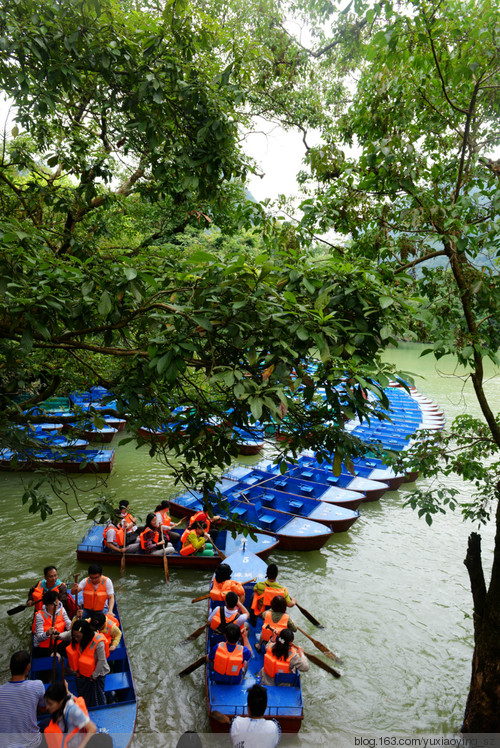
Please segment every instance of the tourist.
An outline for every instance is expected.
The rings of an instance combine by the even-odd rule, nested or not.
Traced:
[[[243,585],[234,580],[231,579],[232,571],[231,567],[226,563],[220,563],[216,569],[210,592],[210,599],[213,601],[220,602],[224,601],[226,594],[230,591],[234,591],[238,596],[241,603],[244,603],[245,595],[245,591]]]
[[[196,554],[201,555],[213,555],[213,547],[210,542],[211,538],[206,531],[205,523],[195,522],[191,527],[186,529],[183,534],[181,540],[182,546],[180,552],[181,556],[187,556]]]
[[[285,599],[287,607],[292,607],[296,604],[296,600],[290,597],[287,588],[282,586],[276,581],[278,574],[278,568],[276,564],[270,564],[267,568],[266,580],[258,582],[254,587],[254,594],[251,606],[254,616],[260,615],[262,611],[270,606],[272,598],[276,595],[282,595]],[[251,621],[255,626],[255,619],[253,616]]]
[[[119,520],[122,515],[119,510],[117,510],[115,519],[108,522],[105,527],[103,533],[103,541],[107,551],[115,553],[134,553],[138,552],[140,545],[139,541],[129,542],[128,535],[126,537],[125,531]]]
[[[45,688],[42,680],[28,680],[31,662],[30,654],[24,649],[13,654],[10,660],[11,680],[0,686],[0,747],[7,748],[40,748],[46,744],[37,724],[37,711],[45,707]]]
[[[287,608],[287,604],[285,598],[281,595],[277,595],[272,599],[270,609],[264,611],[260,614],[263,619],[263,625],[259,645],[256,645],[257,650],[260,651],[260,645],[267,643],[270,639],[273,632],[278,633],[285,628],[289,628],[293,632],[297,632],[297,626],[292,620],[286,612]]]
[[[150,513],[147,515],[145,528],[141,533],[139,537],[141,551],[148,555],[169,555],[175,553],[175,549],[171,543],[167,544],[164,551],[164,546],[165,540],[160,538],[159,524],[154,513]]]
[[[130,513],[128,500],[121,500],[119,503],[119,507],[118,512],[121,519],[121,525],[126,533],[126,544],[128,545],[134,543],[137,539],[139,532],[137,525],[137,519]]]
[[[82,697],[75,697],[68,692],[66,683],[56,682],[48,686],[45,696],[47,712],[51,715],[51,719],[43,732],[49,748],[56,747],[68,744],[69,748],[83,748],[87,745],[95,745],[92,739],[97,732],[97,725],[89,719],[87,705]],[[63,739],[62,735],[75,736],[68,741]]]
[[[185,521],[184,518],[173,525],[170,514],[170,502],[167,500],[162,500],[160,504],[155,508],[155,512],[158,526],[162,528],[165,539],[166,538],[175,546],[180,539],[180,533],[173,532],[172,530],[177,527]]]
[[[238,644],[241,633],[240,629],[235,623],[231,623],[226,626],[225,633],[226,642],[220,642],[212,647],[207,657],[207,661],[212,663],[214,672],[217,674],[217,681],[232,685],[239,684],[248,666],[248,662],[252,655],[251,651],[248,647]]]
[[[122,637],[122,633],[115,620],[107,616],[101,611],[94,611],[89,620],[90,625],[93,631],[102,635],[105,641],[105,654],[107,659],[109,657],[109,653],[115,650],[118,646]]]
[[[42,597],[44,592],[53,590],[58,592],[60,601],[64,606],[70,616],[74,615],[75,609],[72,599],[68,610],[68,601],[67,588],[66,584],[59,579],[57,569],[53,564],[45,567],[43,571],[44,579],[40,581],[33,587],[29,590],[28,597],[26,604],[28,607],[35,606],[35,610],[38,611],[42,609]]]
[[[42,609],[36,612],[33,623],[33,645],[36,654],[41,654],[48,655],[52,643],[57,647],[58,651],[64,653],[65,645],[61,642],[57,643],[60,634],[65,631],[69,630],[71,626],[71,621],[59,600],[58,593],[54,590],[44,592],[42,599]]]
[[[251,650],[248,640],[248,627],[247,622],[249,615],[248,611],[239,600],[235,592],[231,591],[226,594],[225,604],[214,608],[209,615],[208,622],[211,630],[216,637],[213,641],[225,636],[227,626],[233,623],[239,627],[244,644]]]
[[[305,655],[304,651],[301,647],[293,645],[294,635],[290,629],[284,629],[278,634],[273,634],[272,640],[268,644],[264,657],[264,665],[259,674],[262,685],[269,686],[275,685],[275,678],[278,673],[295,673],[299,671],[304,672],[309,671],[309,664]]]
[[[69,668],[76,673],[76,684],[78,696],[82,696],[85,700],[87,707],[106,705],[104,686],[106,674],[111,672],[106,658],[104,636],[94,632],[87,620],[76,620],[73,625],[71,632],[62,635],[62,638],[67,638],[67,634],[71,634],[71,641],[66,650]]]
[[[267,691],[263,686],[255,684],[248,690],[247,697],[248,717],[236,716],[231,725],[230,732],[233,748],[275,748],[280,741],[281,731],[279,724],[273,719],[265,719],[264,715],[267,708]]]
[[[72,594],[76,595],[80,590],[83,594],[83,607],[81,615],[82,618],[89,618],[92,612],[96,610],[105,611],[106,606],[111,614],[115,603],[114,588],[111,579],[102,575],[102,566],[98,564],[91,564],[88,568],[88,577],[84,579],[79,583],[75,583],[72,587]]]

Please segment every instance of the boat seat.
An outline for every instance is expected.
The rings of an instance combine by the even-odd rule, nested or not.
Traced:
[[[270,494],[264,494],[262,497],[262,501],[269,505],[270,504],[272,504],[275,500],[275,496]]]
[[[276,481],[275,481],[274,485],[279,488],[286,488],[288,481],[285,479],[281,479]]]
[[[327,482],[334,485],[338,482],[339,478],[335,476],[332,475],[327,477]]]
[[[106,675],[104,688],[105,692],[114,691],[130,688],[131,686],[131,682],[130,675],[126,672],[117,672],[115,673],[110,673]]]
[[[236,507],[232,509],[233,514],[236,514],[239,518],[243,518],[246,514],[247,510],[245,508],[241,507]]]
[[[314,487],[309,485],[301,485],[300,487],[300,491],[305,494],[308,495],[312,494],[314,490]]]
[[[292,500],[289,504],[291,510],[295,512],[299,512],[303,507],[304,506],[303,502]]]
[[[108,662],[116,661],[121,660],[126,660],[126,651],[124,646],[119,645],[116,649],[110,652],[108,658],[107,657]]]
[[[276,518],[270,515],[265,514],[259,517],[260,524],[261,523],[265,527],[271,529],[273,524],[274,524]]]
[[[303,479],[310,479],[314,477],[314,475],[312,471],[306,470],[307,471],[302,471],[300,474]]]
[[[298,673],[277,673],[275,677],[275,685],[282,685],[286,684],[287,685],[298,686],[300,682],[300,677]]]

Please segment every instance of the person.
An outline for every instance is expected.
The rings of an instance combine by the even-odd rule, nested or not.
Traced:
[[[106,617],[102,611],[94,611],[89,620],[90,626],[95,633],[98,633],[104,637],[105,645],[105,653],[107,659],[109,657],[109,653],[115,650],[119,644],[122,637],[122,633],[115,620],[107,616]]]
[[[104,611],[107,605],[110,614],[112,613],[115,600],[113,582],[102,574],[102,566],[98,564],[91,564],[88,568],[88,577],[73,585],[71,592],[76,595],[81,590],[83,594],[83,601],[82,618],[89,618],[94,609]]]
[[[271,638],[273,632],[279,633],[285,628],[289,628],[292,632],[297,632],[297,626],[292,620],[286,612],[287,606],[285,598],[280,595],[276,595],[271,601],[271,606],[269,610],[264,610],[261,614],[263,621],[261,636],[259,645],[256,645],[257,650],[260,651],[261,645],[267,643]]]
[[[59,579],[57,568],[51,564],[43,569],[44,579],[40,581],[33,587],[29,591],[26,605],[30,607],[34,606],[37,613],[43,606],[42,597],[44,592],[52,590],[58,592],[60,602],[63,604],[70,616],[74,614],[74,608],[68,610],[68,597],[66,584]]]
[[[287,607],[292,607],[296,604],[296,600],[290,597],[287,588],[282,586],[276,581],[278,574],[278,568],[276,564],[270,564],[267,568],[267,572],[265,581],[257,582],[254,588],[254,594],[251,606],[254,616],[260,615],[263,610],[270,606],[272,598],[276,595],[282,595],[285,599]]]
[[[259,674],[262,685],[269,686],[275,685],[275,677],[277,673],[294,673],[298,671],[305,672],[309,670],[309,664],[305,655],[303,648],[293,645],[294,635],[290,629],[284,629],[278,634],[274,634],[266,649],[263,667]]]
[[[64,748],[83,748],[87,745],[95,745],[91,738],[97,734],[97,726],[89,717],[87,707],[82,697],[75,697],[68,691],[66,682],[55,682],[48,686],[45,696],[46,708],[52,718],[44,730],[44,734],[48,748],[62,748],[64,734],[69,737],[64,740]]]
[[[236,593],[241,603],[244,603],[245,593],[244,587],[235,580],[231,580],[232,571],[231,567],[226,563],[220,563],[215,571],[214,578],[210,592],[210,599],[213,601],[220,602],[224,601],[226,595],[230,590]]]
[[[181,537],[180,533],[173,532],[173,528],[177,527],[184,522],[185,517],[173,525],[170,514],[170,502],[167,500],[162,500],[160,504],[155,509],[155,514],[159,528],[161,526],[165,538],[166,538],[175,546]]]
[[[255,684],[248,690],[247,699],[248,717],[237,716],[233,719],[230,729],[231,740],[234,748],[274,748],[279,744],[281,736],[281,730],[277,721],[273,719],[265,719],[264,715],[267,708],[267,689],[261,685]]]
[[[118,512],[121,519],[121,525],[126,533],[126,544],[128,545],[133,543],[137,540],[139,532],[137,525],[137,519],[130,513],[128,500],[121,500],[119,503],[119,507]]]
[[[206,531],[205,524],[200,522],[194,522],[191,527],[186,529],[183,534],[181,540],[181,547],[180,554],[183,556],[193,555],[196,553],[200,555],[213,555],[213,547],[209,541],[212,540]]]
[[[106,704],[104,688],[105,676],[111,671],[106,658],[104,637],[100,634],[93,631],[90,624],[87,620],[78,620],[73,623],[71,631],[61,635],[61,638],[66,638],[70,635],[71,641],[66,650],[69,668],[76,673],[76,684],[78,696],[82,696],[85,700],[87,707],[100,706]]]
[[[0,686],[0,747],[5,748],[41,748],[45,742],[37,724],[37,711],[45,708],[45,688],[42,680],[28,680],[31,663],[30,654],[24,650],[15,652],[11,657],[10,664],[11,680]]]
[[[212,610],[209,616],[208,621],[210,628],[218,638],[224,636],[228,625],[233,623],[239,627],[245,646],[251,650],[248,640],[248,627],[247,622],[249,615],[248,611],[239,600],[236,592],[230,591],[226,596],[224,605],[218,606]]]
[[[125,536],[125,531],[120,522],[121,513],[117,510],[115,518],[107,523],[104,529],[103,536],[103,541],[107,551],[115,553],[134,553],[138,552],[140,545],[139,541],[131,542],[128,541],[128,536]],[[125,544],[125,552],[124,549],[124,542]]]
[[[248,666],[248,663],[252,655],[251,650],[246,646],[238,644],[241,633],[240,629],[235,623],[231,623],[226,626],[225,633],[226,641],[217,643],[213,646],[207,656],[207,662],[212,663],[214,672],[217,674],[218,681],[232,685],[239,684]]]
[[[215,515],[211,518],[206,508],[197,512],[189,518],[188,523],[188,529],[192,528],[193,524],[196,522],[200,522],[205,523],[206,531],[215,544],[219,531],[214,527],[210,528],[212,523],[215,525],[219,523],[221,519],[220,515]]]
[[[61,642],[57,644],[59,634],[70,629],[71,625],[71,621],[59,600],[58,594],[54,589],[43,593],[42,603],[43,601],[42,609],[35,614],[32,630],[34,634],[33,641],[33,646],[37,654],[49,655],[48,650],[52,642],[57,645],[58,651],[64,650],[64,646]]]
[[[160,540],[159,525],[155,513],[149,513],[146,518],[146,524],[144,529],[139,536],[140,546],[143,553],[150,555],[164,555],[164,543],[166,542],[164,539]],[[169,555],[175,553],[175,549],[171,543],[167,543],[165,550],[165,554]]]

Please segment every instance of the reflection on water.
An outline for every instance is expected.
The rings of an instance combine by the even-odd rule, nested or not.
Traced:
[[[470,527],[456,514],[438,517],[431,528],[403,503],[415,484],[407,484],[398,491],[387,493],[380,501],[361,505],[361,518],[348,532],[332,538],[321,551],[300,554],[277,552],[273,557],[280,569],[280,579],[295,597],[325,625],[325,630],[315,629],[296,608],[291,617],[311,635],[319,639],[345,660],[340,681],[314,666],[303,677],[305,719],[299,740],[290,744],[353,746],[355,736],[451,734],[460,726],[469,680],[472,645],[471,600],[463,559]],[[115,583],[139,700],[138,723],[133,746],[175,746],[179,735],[186,730],[208,731],[202,669],[180,681],[175,674],[202,654],[203,638],[182,646],[178,643],[204,621],[206,602],[191,604],[190,600],[208,590],[209,573],[172,569],[170,585],[165,584],[162,567],[137,569],[128,566],[123,577],[115,566],[106,570]],[[87,521],[75,512],[73,520],[58,505],[52,518],[43,525],[21,505],[22,483],[18,476],[0,475],[0,501],[3,523],[3,546],[0,588],[3,608],[0,623],[3,645],[0,664],[5,676],[10,653],[29,640],[30,612],[8,617],[4,611],[24,600],[28,588],[39,579],[44,565],[56,562],[62,578],[71,580],[74,573],[86,571],[75,559],[75,547],[87,528]],[[143,517],[163,498],[175,491],[166,468],[149,458],[146,448],[136,450],[131,443],[119,449],[107,492],[114,501],[127,497],[135,513]],[[453,362],[438,362],[446,377],[439,376],[432,358],[419,359],[417,345],[386,354],[403,370],[423,373],[419,389],[444,407],[448,421],[461,412],[478,413],[470,384],[451,377]],[[485,567],[491,558],[492,526],[482,530]],[[495,407],[499,409],[498,379],[491,379],[488,385]],[[204,745],[225,745],[223,736],[204,737]],[[83,475],[77,479],[87,489],[92,483]]]

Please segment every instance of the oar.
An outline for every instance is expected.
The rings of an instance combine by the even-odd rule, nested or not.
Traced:
[[[191,602],[192,603],[208,599],[210,596],[210,592],[199,597],[192,599]],[[255,577],[250,580],[248,580],[242,583],[243,585],[256,581],[257,577]]]
[[[197,639],[203,632],[208,625],[208,622],[207,622],[193,632],[186,638],[180,642],[182,644]]]
[[[161,536],[163,543],[163,564],[164,566],[165,580],[167,584],[169,581],[169,573],[168,562],[166,552],[166,546],[164,534],[163,529],[164,528],[160,525]]]
[[[25,604],[20,604],[8,610],[7,613],[10,616],[14,615],[24,610],[28,607],[30,607]]]
[[[301,604],[296,603],[297,608],[298,608],[303,615],[312,623],[319,628],[323,629],[324,627],[309,611],[300,605]]]
[[[217,547],[211,538],[210,537],[210,541],[212,545],[216,551],[222,561],[224,561],[226,558],[225,554]]]
[[[330,666],[325,663],[318,657],[312,653],[304,652],[305,656],[313,663],[322,669],[331,674],[336,678],[340,678],[341,674]]]
[[[311,636],[304,630],[297,626],[297,629],[313,643],[315,647],[328,657],[334,660],[340,664],[342,664],[342,660],[336,655],[327,647],[316,639]]]
[[[54,640],[54,634],[51,634],[50,638],[49,649],[53,654],[53,658],[52,675],[51,684],[55,683],[56,677],[57,655],[56,646],[57,648],[57,636]],[[52,628],[55,624],[58,600],[57,598],[54,604],[54,609],[52,617]]]
[[[206,661],[206,655],[202,655],[202,656],[192,663],[186,668],[177,675],[181,678],[191,673],[195,670],[202,666]]]
[[[126,564],[125,554],[126,548],[126,529],[124,529],[123,547],[122,548],[121,556],[120,573],[124,575]]]

